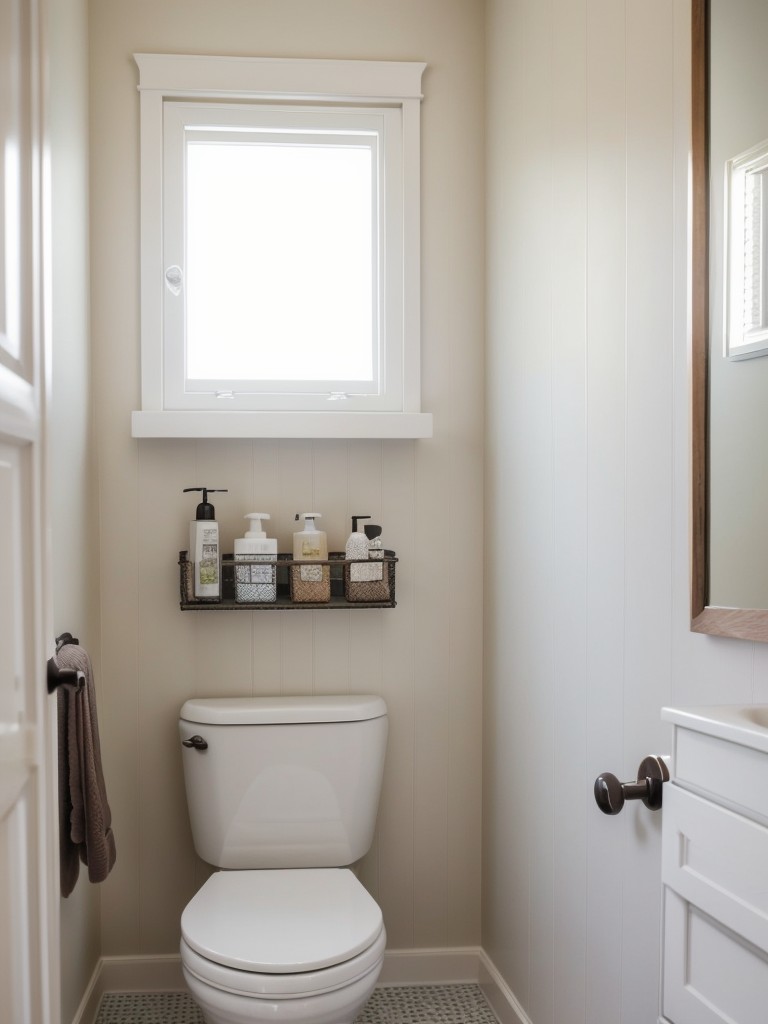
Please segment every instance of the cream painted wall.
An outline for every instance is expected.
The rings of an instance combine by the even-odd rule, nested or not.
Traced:
[[[394,0],[383,5],[364,0],[222,0],[213,5],[205,0],[94,0],[90,6],[92,320],[100,482],[102,744],[118,849],[118,863],[102,890],[103,954],[172,953],[178,948],[180,912],[208,871],[193,855],[182,786],[175,717],[187,696],[356,691],[382,693],[390,707],[391,731],[378,832],[360,875],[383,908],[391,948],[467,945],[479,941],[483,317],[483,4],[477,0]],[[423,405],[435,415],[435,439],[421,442],[203,442],[131,440],[129,416],[139,403],[138,95],[132,53],[138,51],[348,58],[425,60],[423,119]],[[181,613],[177,604],[176,562],[195,504],[181,488],[201,484],[230,489],[215,502],[226,548],[243,529],[242,514],[255,509],[271,511],[281,550],[287,550],[295,513],[310,507],[323,512],[331,549],[343,548],[351,513],[369,513],[384,526],[384,539],[398,554],[398,608],[390,611]]]
[[[645,1024],[656,1019],[659,948],[659,819],[631,805],[615,820],[599,815],[591,795],[594,777],[606,769],[630,779],[644,753],[668,751],[669,737],[658,721],[660,705],[768,700],[768,647],[690,634],[688,627],[688,461],[687,270],[688,0],[584,0],[390,3],[240,2],[202,3],[92,1],[91,8],[93,326],[100,489],[75,507],[76,552],[102,550],[102,721],[107,779],[118,836],[118,866],[102,890],[103,954],[175,951],[180,908],[206,872],[191,853],[176,749],[175,713],[188,694],[363,689],[384,694],[393,716],[380,829],[362,876],[384,907],[392,947],[468,944],[479,940],[480,661],[486,661],[483,812],[483,946],[536,1024]],[[127,420],[138,399],[138,209],[135,71],[129,54],[140,49],[425,59],[424,166],[425,406],[436,414],[436,439],[417,443],[215,443],[131,441]],[[332,547],[341,545],[351,511],[380,515],[387,540],[402,557],[394,612],[199,615],[177,611],[174,561],[192,504],[179,491],[198,482],[232,488],[217,504],[227,540],[240,530],[240,514],[263,502],[275,515],[284,548],[298,507],[317,503],[326,513]],[[484,15],[487,32],[488,130],[488,317],[485,493],[487,572],[484,644],[480,639],[479,590],[483,317],[482,142]],[[88,887],[82,909],[63,921],[72,970],[63,1019],[95,956]],[[84,589],[72,600],[57,572],[57,611],[93,622]],[[61,463],[60,488],[78,461]],[[76,373],[56,386],[76,390]]]
[[[50,90],[49,101],[52,202],[52,386],[51,421],[52,548],[54,559],[49,574],[53,586],[54,635],[70,631],[89,649],[99,681],[98,548],[98,501],[94,447],[89,339],[88,234],[88,107],[87,0],[56,0],[47,5],[49,20],[48,42]],[[61,1021],[71,1022],[101,953],[99,891],[83,873],[74,891],[61,905]]]
[[[487,7],[488,73],[488,279],[484,768],[483,946],[535,1024],[650,1024],[658,1015],[660,907],[660,817],[631,804],[617,818],[603,817],[592,800],[593,779],[604,770],[632,780],[644,754],[669,752],[670,737],[658,718],[661,705],[767,700],[768,646],[694,635],[689,632],[688,484],[687,203],[689,108],[689,5],[687,0],[650,0],[641,4],[611,0],[489,0]]]

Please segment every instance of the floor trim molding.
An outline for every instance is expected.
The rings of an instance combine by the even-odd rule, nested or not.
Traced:
[[[477,984],[479,980],[479,959],[481,951],[479,947],[453,947],[417,949],[389,950],[385,952],[383,967],[377,985],[381,987],[411,985],[433,985],[467,983]]]
[[[479,984],[501,1024],[531,1024],[530,1020],[488,956],[479,946],[444,948],[392,950],[385,953],[384,963],[378,985],[382,987],[416,985]],[[103,994],[107,992],[148,992],[181,991],[185,990],[179,954],[145,956],[102,957],[97,964],[72,1024],[94,1024]]]
[[[494,964],[482,948],[480,954],[479,976],[478,983],[501,1024],[532,1024],[530,1019]]]
[[[102,957],[97,964],[72,1024],[94,1024],[102,997],[105,992],[144,992],[183,991],[186,987],[183,979],[180,956],[176,953],[167,955]]]

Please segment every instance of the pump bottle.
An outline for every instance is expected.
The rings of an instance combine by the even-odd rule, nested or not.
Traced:
[[[367,563],[353,561],[345,567],[345,593],[348,601],[373,603],[390,601],[391,597],[388,570],[384,564],[384,552],[380,536],[383,530],[380,526],[366,523],[363,528],[364,532],[362,536],[365,546],[358,540],[359,534],[354,531],[350,538],[355,548],[358,544],[360,553],[351,557],[367,559]],[[350,560],[350,547],[348,542],[347,559]],[[353,526],[356,519],[361,517],[353,517]]]
[[[346,543],[345,550],[345,559],[353,563],[349,567],[349,577],[352,582],[358,582],[367,581],[378,577],[371,575],[371,568],[380,568],[359,564],[360,560],[369,560],[369,541],[366,533],[358,529],[359,520],[372,518],[368,515],[356,515],[351,517],[352,521],[352,531]]]
[[[248,513],[244,518],[249,521],[249,528],[244,537],[234,540],[234,558],[236,563],[243,562],[248,564],[235,565],[235,602],[246,603],[263,603],[276,601],[277,593],[276,578],[277,542],[276,538],[268,538],[262,527],[262,521],[271,519],[268,513]]]
[[[203,487],[184,488],[184,493],[196,491],[202,492],[202,502],[197,505],[195,520],[190,522],[188,559],[193,563],[193,597],[200,599],[218,600],[221,596],[221,556],[218,524],[215,519],[215,508],[208,500],[208,493],[226,493],[227,489],[215,489]]]
[[[325,603],[330,600],[330,569],[328,564],[323,565],[291,566],[291,597],[294,602]],[[317,529],[314,520],[321,518],[321,513],[309,512],[300,515],[304,520],[304,529],[293,534],[293,562],[308,561],[328,561],[328,550],[326,533]],[[298,513],[295,517],[298,521],[300,517]]]

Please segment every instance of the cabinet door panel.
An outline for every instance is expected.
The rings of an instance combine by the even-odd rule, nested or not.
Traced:
[[[665,1019],[676,1024],[765,1024],[768,987],[768,954],[744,940],[668,888],[665,893],[665,933],[663,1011]]]
[[[768,952],[768,828],[672,785],[665,788],[662,848],[662,881],[688,902],[719,921],[763,951]]]

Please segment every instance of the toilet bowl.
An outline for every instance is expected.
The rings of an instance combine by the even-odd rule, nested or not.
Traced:
[[[348,866],[361,858],[371,845],[383,769],[387,726],[386,707],[379,697],[346,695],[342,697],[199,699],[185,702],[179,724],[185,780],[195,849],[204,860],[218,868],[186,906],[181,919],[181,962],[186,984],[210,1024],[351,1024],[372,993],[382,967],[386,936],[381,910]]]
[[[348,869],[310,869],[222,871],[212,875],[188,905],[182,916],[181,958],[185,981],[209,1024],[257,1024],[262,1021],[319,1024],[351,1024],[373,991],[383,962],[386,937],[380,908]]]

